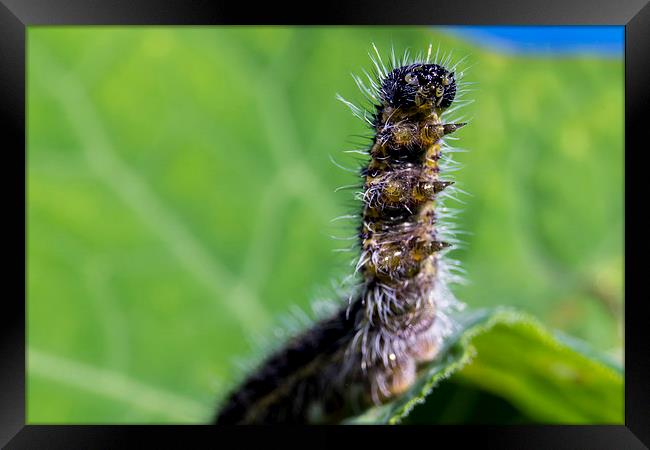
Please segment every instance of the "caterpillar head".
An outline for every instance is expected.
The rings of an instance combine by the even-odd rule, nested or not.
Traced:
[[[454,73],[437,64],[416,63],[396,68],[390,72],[382,82],[381,92],[384,105],[395,107],[409,107],[427,104],[442,110],[448,108],[452,103],[456,94],[456,82]]]

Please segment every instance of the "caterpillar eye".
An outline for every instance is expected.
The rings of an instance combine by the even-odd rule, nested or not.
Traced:
[[[442,97],[444,93],[444,87],[442,86],[438,86],[435,91],[436,97]]]
[[[414,85],[418,83],[417,81],[417,77],[412,74],[413,73],[409,73],[405,75],[404,79],[407,84],[409,84]]]

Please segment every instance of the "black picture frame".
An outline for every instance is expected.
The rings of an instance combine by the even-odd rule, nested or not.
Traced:
[[[644,268],[631,261],[643,261],[644,207],[649,202],[643,192],[642,159],[647,148],[645,117],[650,101],[650,6],[646,0],[581,0],[462,2],[448,0],[399,2],[380,0],[360,2],[284,5],[274,2],[255,4],[198,0],[0,0],[0,107],[3,127],[4,157],[11,156],[11,162],[2,166],[6,224],[11,226],[3,235],[12,252],[4,251],[6,285],[16,285],[16,289],[6,291],[1,323],[0,406],[0,445],[10,448],[122,448],[131,445],[158,443],[165,447],[180,447],[197,438],[216,446],[224,434],[235,434],[239,443],[258,438],[262,444],[285,445],[292,440],[302,445],[330,444],[336,440],[360,437],[366,442],[376,438],[388,445],[406,445],[422,438],[429,445],[474,443],[491,448],[646,448],[650,444],[649,341],[642,309],[645,302],[640,278],[631,274]],[[306,429],[278,427],[259,427],[252,433],[246,427],[230,428],[203,426],[54,426],[26,425],[25,392],[25,343],[26,255],[26,214],[26,159],[25,124],[26,27],[36,25],[218,25],[227,24],[256,25],[271,23],[280,25],[315,24],[383,25],[388,24],[419,25],[482,24],[509,25],[625,25],[625,253],[626,261],[625,284],[628,300],[625,305],[625,425],[593,426],[452,426],[420,427],[310,427]],[[23,281],[20,287],[20,265],[16,261],[22,261]]]

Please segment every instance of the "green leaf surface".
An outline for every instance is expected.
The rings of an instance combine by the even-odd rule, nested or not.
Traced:
[[[458,316],[456,330],[445,342],[439,358],[423,369],[417,381],[409,391],[390,403],[374,408],[355,418],[348,420],[348,424],[399,424],[417,405],[426,401],[428,395],[435,396],[435,387],[453,374],[462,384],[488,392],[506,400],[527,417],[539,423],[592,424],[623,424],[623,370],[612,362],[599,361],[586,356],[574,345],[568,345],[530,316],[510,309],[498,308],[468,312]],[[585,350],[585,344],[580,344],[581,350]]]

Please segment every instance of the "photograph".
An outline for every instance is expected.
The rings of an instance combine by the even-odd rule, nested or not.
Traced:
[[[27,425],[179,424],[434,425],[625,425],[625,261],[624,257],[625,109],[625,27],[620,25],[314,26],[184,26],[34,25],[25,30],[25,404]]]

